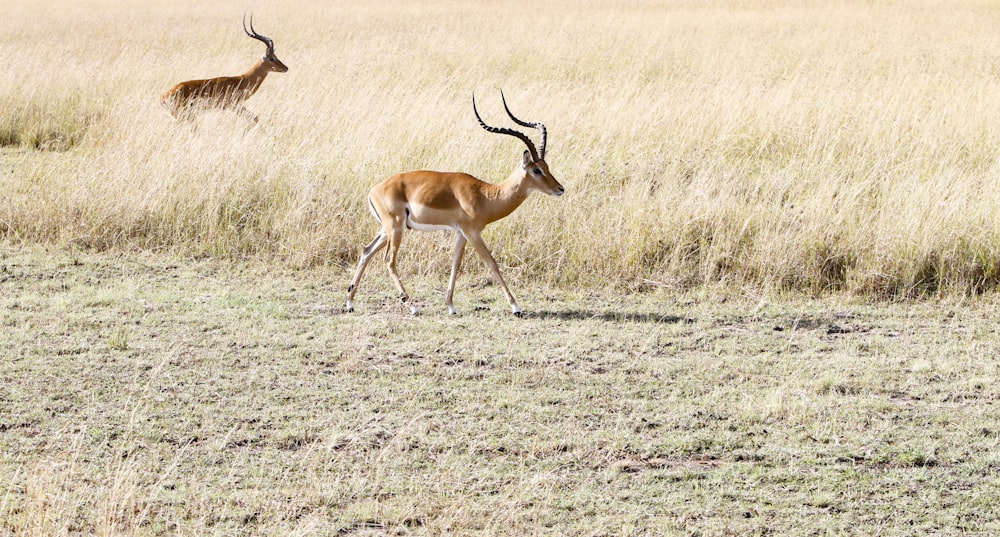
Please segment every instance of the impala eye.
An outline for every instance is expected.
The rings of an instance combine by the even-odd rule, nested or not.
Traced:
[[[541,175],[542,173],[540,169],[540,168],[537,167],[533,169],[533,173],[536,175]]]

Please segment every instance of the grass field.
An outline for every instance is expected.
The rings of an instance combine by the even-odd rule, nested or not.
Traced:
[[[471,113],[471,94],[477,91],[486,120],[504,125],[498,90],[503,87],[516,113],[550,128],[550,169],[568,189],[564,199],[532,199],[487,238],[509,271],[549,285],[607,285],[630,290],[651,282],[683,290],[719,282],[820,294],[831,289],[876,298],[983,293],[1000,282],[998,204],[1000,88],[1000,9],[988,2],[600,2],[492,3],[442,2],[278,2],[255,9],[256,28],[275,39],[277,54],[291,70],[270,76],[247,106],[261,117],[261,126],[248,132],[232,114],[207,114],[194,129],[174,123],[158,103],[158,95],[179,80],[245,72],[264,50],[241,32],[246,3],[152,2],[137,8],[130,2],[51,2],[45,7],[19,0],[9,2],[0,35],[15,50],[0,81],[0,141],[3,145],[0,232],[7,240],[104,250],[157,251],[238,259],[255,255],[298,267],[351,265],[376,228],[364,200],[368,187],[391,174],[410,169],[457,170],[497,182],[516,166],[521,148],[515,139],[483,133]],[[441,242],[409,240],[403,269],[420,274],[448,268]]]
[[[465,314],[426,313],[414,317],[392,299],[354,315],[340,312],[341,284],[325,270],[290,271],[259,263],[243,264],[149,258],[4,251],[2,260],[0,395],[0,533],[19,535],[859,535],[993,535],[1000,529],[998,334],[996,301],[916,303],[874,306],[843,299],[769,301],[755,296],[633,295],[531,287],[533,310],[522,320],[505,313],[493,287],[480,286],[465,295]],[[417,292],[441,292],[442,282],[417,283]],[[389,284],[372,286],[388,296]]]
[[[1000,6],[984,1],[429,2],[174,2],[6,0],[0,22],[0,49],[7,52],[0,82],[0,535],[992,535],[1000,531],[998,336],[1000,265],[1000,131]],[[446,316],[442,302],[453,238],[440,233],[406,237],[399,268],[423,314],[408,315],[379,262],[369,269],[352,315],[341,311],[352,267],[377,228],[364,196],[376,181],[410,168],[463,171],[498,182],[516,166],[523,147],[512,138],[484,133],[471,113],[473,91],[486,121],[504,126],[500,87],[517,115],[549,127],[548,165],[568,192],[558,199],[536,195],[485,234],[527,318],[513,319],[480,262],[469,258],[455,295],[459,316]],[[246,106],[261,117],[256,128],[227,112],[206,113],[192,125],[175,122],[159,104],[159,95],[177,81],[244,72],[264,53],[262,44],[243,35],[239,19],[252,9],[257,30],[272,37],[288,73],[272,74]]]

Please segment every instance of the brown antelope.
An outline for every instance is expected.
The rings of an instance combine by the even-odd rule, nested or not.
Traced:
[[[545,160],[547,134],[543,124],[519,121],[510,111],[501,92],[504,108],[512,120],[520,126],[538,129],[541,133],[540,151],[536,149],[528,136],[516,130],[489,126],[480,117],[473,97],[474,115],[487,132],[510,135],[524,142],[527,147],[518,165],[504,182],[496,184],[487,183],[467,174],[429,171],[412,171],[392,176],[372,188],[368,197],[370,208],[382,225],[382,230],[363,250],[352,282],[348,290],[346,309],[353,312],[353,299],[368,262],[379,250],[388,245],[387,262],[391,276],[404,302],[409,298],[397,272],[397,255],[405,228],[421,231],[455,230],[455,247],[445,303],[450,314],[456,313],[453,303],[453,293],[465,246],[468,241],[499,283],[514,315],[521,316],[521,311],[505,282],[496,262],[481,235],[487,225],[507,216],[517,209],[533,190],[560,197],[565,189],[552,175]],[[411,313],[417,313],[417,307],[411,304]]]
[[[257,123],[258,117],[242,104],[257,91],[270,71],[284,73],[289,69],[275,56],[273,40],[256,32],[253,27],[251,14],[249,31],[246,24],[246,18],[244,14],[243,27],[247,35],[264,43],[267,47],[265,54],[253,67],[244,74],[200,80],[192,80],[178,83],[161,96],[161,102],[176,119],[192,119],[198,110],[211,109],[230,109],[253,123]]]

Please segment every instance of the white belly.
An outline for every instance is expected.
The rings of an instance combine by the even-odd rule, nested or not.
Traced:
[[[455,225],[433,224],[420,223],[421,215],[428,216],[432,216],[433,211],[423,206],[419,205],[411,204],[406,216],[406,223],[408,228],[420,231],[446,231],[459,229]]]
[[[422,224],[415,222],[408,218],[407,221],[407,226],[411,229],[419,231],[449,231],[457,229],[453,226],[441,225],[432,225]]]

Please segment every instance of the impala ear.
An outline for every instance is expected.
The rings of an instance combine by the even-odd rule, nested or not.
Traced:
[[[526,149],[523,154],[522,161],[522,168],[526,170],[530,166],[532,162],[531,153]]]

